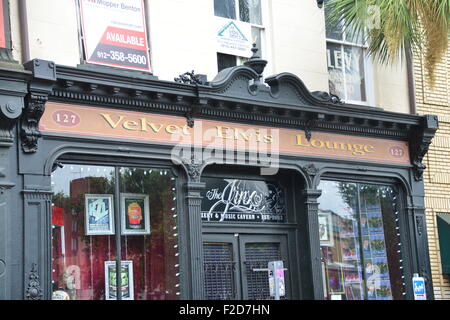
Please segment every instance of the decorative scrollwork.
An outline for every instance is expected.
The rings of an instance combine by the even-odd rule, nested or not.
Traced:
[[[423,217],[421,216],[416,216],[416,225],[417,231],[419,236],[422,236],[423,230]]]
[[[200,181],[201,169],[203,165],[203,164],[200,160],[195,157],[195,152],[193,152],[192,151],[190,160],[188,159],[184,159],[185,166],[187,170],[188,175],[191,181],[195,182],[199,182]]]
[[[41,133],[38,128],[39,122],[45,110],[45,104],[48,99],[48,96],[42,95],[37,95],[31,94],[27,100],[27,105],[24,111],[21,121],[21,128],[22,148],[25,153],[32,153],[37,151],[38,140],[41,136]]]
[[[179,76],[178,78],[174,78],[174,81],[179,83],[190,84],[195,84],[202,85],[206,83],[205,76],[200,74],[195,74],[193,69],[191,72],[186,72],[180,75]]]
[[[303,169],[308,175],[313,177],[316,176],[319,170],[318,169],[315,165],[311,163],[312,164],[310,164],[303,166]]]
[[[38,272],[36,268],[38,264],[34,263],[33,262],[32,267],[32,268],[29,274],[28,283],[28,285],[26,291],[26,299],[29,300],[41,300],[43,296],[43,294],[42,290],[40,286],[40,280]]]
[[[334,104],[343,104],[339,96],[323,91],[315,91],[311,93],[313,94],[312,95],[323,102],[326,102]]]

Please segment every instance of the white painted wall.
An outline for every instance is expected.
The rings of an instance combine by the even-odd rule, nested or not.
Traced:
[[[153,72],[159,79],[171,81],[186,71],[207,74],[209,80],[213,79],[217,73],[217,62],[215,46],[214,13],[213,0],[145,0],[147,11],[152,66]],[[265,20],[267,46],[262,54],[269,62],[264,76],[285,72],[290,72],[301,78],[310,91],[328,91],[328,75],[327,68],[324,11],[318,8],[315,0],[267,0]],[[75,66],[80,63],[80,51],[78,35],[79,24],[77,13],[76,0],[27,0],[27,6],[30,59],[37,58],[55,61],[57,64]],[[374,63],[373,68],[373,84],[374,105],[388,110],[409,113],[409,108],[406,66],[381,67]],[[17,0],[10,0],[14,59],[21,62],[20,26]]]

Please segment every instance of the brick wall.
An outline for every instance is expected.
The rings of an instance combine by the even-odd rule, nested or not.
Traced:
[[[425,193],[425,201],[427,220],[427,227],[430,257],[435,298],[437,300],[450,300],[450,276],[442,274],[441,262],[440,258],[438,233],[436,219],[436,214],[443,213],[450,213],[450,93],[450,47],[445,58],[438,65],[436,76],[436,84],[432,89],[425,76],[424,63],[422,58],[417,52],[414,57],[414,75],[417,111],[420,114],[434,114],[438,115],[439,121],[439,128],[426,156],[423,163],[428,167],[424,173]]]

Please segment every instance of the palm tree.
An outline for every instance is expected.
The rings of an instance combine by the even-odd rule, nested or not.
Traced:
[[[387,65],[397,62],[399,58],[405,58],[411,55],[413,49],[423,54],[428,79],[433,86],[436,66],[445,55],[448,48],[450,29],[450,0],[326,0],[325,4],[328,14],[328,20],[329,26],[340,26],[353,37],[363,37],[368,45],[368,53],[381,63]]]

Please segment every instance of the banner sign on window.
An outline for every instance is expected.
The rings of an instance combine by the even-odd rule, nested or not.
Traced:
[[[252,55],[252,39],[251,24],[235,20],[219,17],[215,17],[216,21],[216,29],[217,51],[218,52],[238,56],[250,58]]]
[[[284,222],[286,215],[286,207],[283,189],[276,183],[263,181],[210,178],[203,178],[206,183],[206,187],[202,194],[203,198],[201,208],[202,221],[214,221],[218,222],[231,221],[264,222]]]
[[[151,72],[148,50],[143,0],[80,0],[80,7],[84,40],[84,48],[87,62],[91,63],[136,70],[147,71]]]

